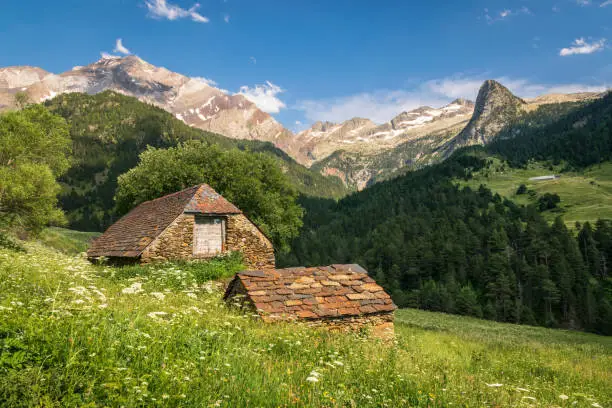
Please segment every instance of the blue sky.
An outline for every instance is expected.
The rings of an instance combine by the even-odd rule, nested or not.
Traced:
[[[317,120],[341,121],[360,115],[382,123],[404,110],[427,104],[434,106],[446,103],[457,97],[475,98],[480,83],[487,78],[499,79],[519,96],[529,97],[544,93],[603,89],[612,86],[612,0],[487,0],[463,1],[259,0],[202,0],[198,3],[190,0],[64,0],[56,2],[37,0],[2,0],[0,7],[0,66],[33,65],[57,73],[98,60],[101,52],[119,54],[128,51],[151,63],[186,75],[209,78],[232,93],[242,92],[292,130],[298,130]],[[119,37],[125,50],[116,48]]]

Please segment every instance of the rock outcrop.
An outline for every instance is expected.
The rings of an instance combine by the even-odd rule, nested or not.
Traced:
[[[463,146],[477,144],[485,144],[492,140],[503,127],[509,124],[514,120],[519,117],[526,103],[523,99],[517,97],[504,86],[498,82],[493,80],[487,80],[481,87],[478,94],[473,115],[470,121],[466,127],[457,137],[452,143],[456,146]]]

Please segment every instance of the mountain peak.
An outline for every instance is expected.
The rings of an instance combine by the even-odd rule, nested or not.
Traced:
[[[476,101],[476,108],[483,104],[488,103],[495,99],[498,102],[511,102],[525,104],[526,102],[522,99],[516,96],[506,87],[496,80],[489,79],[484,82],[480,88]]]
[[[486,80],[482,85],[478,93],[472,118],[464,130],[458,136],[456,142],[462,145],[485,144],[492,140],[502,128],[512,122],[520,113],[526,102],[522,99],[514,95],[510,90],[500,83],[494,80]]]
[[[474,102],[473,101],[462,98],[457,98],[447,105],[448,106],[454,105],[469,106],[474,106]]]

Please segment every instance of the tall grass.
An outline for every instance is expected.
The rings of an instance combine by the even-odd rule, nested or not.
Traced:
[[[86,251],[92,240],[101,234],[97,232],[86,232],[78,231],[57,227],[50,227],[42,231],[38,239],[47,246],[54,248],[61,252],[72,255],[81,253]]]
[[[297,324],[268,325],[223,304],[220,284],[206,279],[225,275],[237,267],[235,259],[218,260],[202,269],[191,264],[120,268],[91,265],[81,258],[64,255],[39,244],[27,244],[27,254],[0,248],[0,407],[26,406],[69,407],[126,406],[260,407],[277,406],[343,407],[456,406],[609,406],[612,402],[611,382],[612,346],[610,339],[587,334],[508,325],[411,310],[397,312],[396,341],[389,344],[357,335],[334,334]]]

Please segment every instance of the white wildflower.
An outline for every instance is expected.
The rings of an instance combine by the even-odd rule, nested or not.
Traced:
[[[334,361],[333,364],[340,367],[345,366],[343,365],[345,364],[340,361]]]
[[[310,376],[306,378],[306,381],[313,383],[315,383],[319,381],[318,377]]]
[[[105,301],[106,300],[106,296],[101,291],[97,289],[93,289],[92,291],[98,296],[101,301]]]
[[[197,295],[196,294],[192,292],[188,292],[187,295],[189,297],[195,299],[197,299]]]
[[[159,292],[153,292],[149,294],[153,295],[152,296],[161,301],[163,301],[165,299],[165,295],[163,293]]]
[[[566,395],[564,394],[560,394],[562,395],[559,395],[559,398],[563,400],[567,400],[570,398]]]
[[[85,301],[81,299],[76,299],[75,301],[74,299],[72,303],[77,304],[81,304],[85,303]]]
[[[157,312],[151,312],[147,314],[148,317],[156,319],[157,318],[162,317],[168,315],[168,313],[161,311]]]
[[[84,296],[88,295],[89,291],[84,287],[80,286],[76,287],[72,287],[67,289],[78,295]]]
[[[123,289],[122,288],[122,293],[125,294],[135,294],[143,292],[142,286],[142,282],[135,282],[130,286]]]
[[[108,305],[106,304],[102,304],[98,305],[99,310],[100,309],[104,309],[108,307]]]

